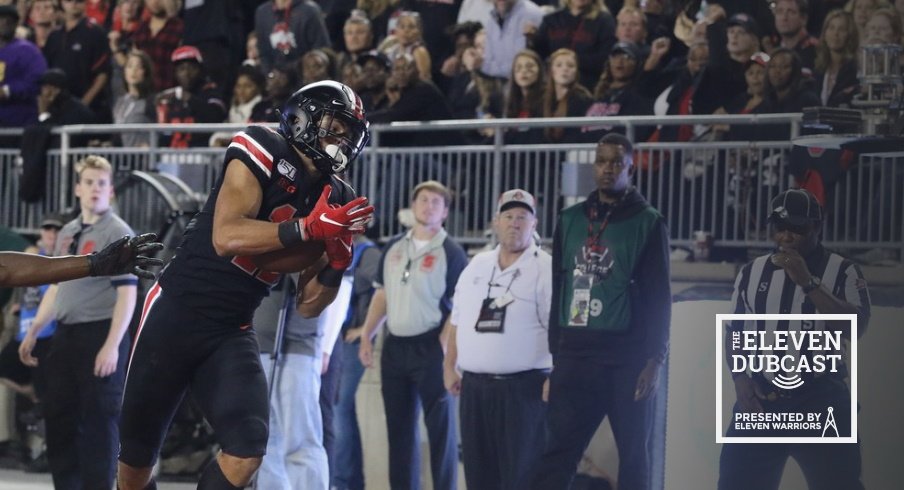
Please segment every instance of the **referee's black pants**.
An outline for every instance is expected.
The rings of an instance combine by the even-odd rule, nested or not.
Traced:
[[[95,490],[112,488],[115,478],[119,439],[118,425],[129,344],[127,334],[120,343],[117,371],[108,377],[100,378],[93,374],[96,356],[107,338],[111,320],[72,324],[58,324],[49,353],[44,360],[47,390],[44,401],[48,460],[55,490]]]
[[[723,444],[720,456],[718,490],[775,490],[779,488],[787,460],[790,456],[797,462],[811,490],[860,490],[864,488],[861,479],[861,451],[858,443],[799,443],[758,443],[754,444],[740,443]],[[811,412],[826,414],[829,406],[833,407],[833,413],[839,436],[846,437],[850,435],[851,420],[850,393],[842,380],[828,380],[823,382],[811,382],[810,391],[803,395],[774,401],[762,400],[763,407],[766,412],[806,413]],[[756,436],[756,433],[741,433],[730,423],[726,435],[730,437]],[[741,411],[736,403],[732,415]]]
[[[394,490],[419,489],[418,408],[422,407],[429,440],[431,471],[434,490],[453,490],[457,488],[457,441],[453,401],[443,384],[443,352],[439,340],[440,327],[424,334],[410,337],[387,336],[381,356],[381,388],[386,416],[389,448],[389,461],[390,487]]]
[[[542,401],[542,388],[548,373],[539,369],[501,376],[464,372],[461,385],[460,410],[462,455],[467,490],[521,490],[527,488],[529,474],[542,453],[545,443],[546,403]]]

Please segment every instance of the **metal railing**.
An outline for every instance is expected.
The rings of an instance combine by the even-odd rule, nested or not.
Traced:
[[[408,205],[410,189],[421,180],[436,179],[448,185],[457,195],[446,226],[461,242],[477,244],[489,241],[483,232],[494,212],[497,195],[509,187],[523,187],[538,197],[539,233],[543,239],[551,238],[556,212],[593,188],[589,164],[593,159],[594,144],[506,145],[503,130],[513,127],[573,127],[605,124],[623,126],[629,137],[639,126],[689,124],[791,124],[789,139],[798,133],[799,114],[780,115],[663,117],[529,119],[400,123],[373,126],[371,146],[350,172],[349,179],[360,192],[368,195],[378,208],[377,233],[384,238],[402,230],[395,212]],[[765,223],[769,199],[792,183],[787,172],[789,142],[645,143],[637,145],[636,186],[668,218],[674,244],[691,245],[694,231],[705,230],[723,247],[769,246]],[[176,131],[189,132],[236,131],[243,126],[225,124],[205,125],[82,125],[57,128],[61,148],[49,152],[47,181],[44,201],[28,205],[18,200],[17,149],[0,149],[0,183],[2,190],[0,220],[17,231],[34,231],[43,213],[72,205],[73,163],[86,154],[99,154],[109,158],[118,172],[162,170],[179,176],[199,195],[207,194],[222,167],[223,148],[170,149],[158,146],[159,135]],[[854,172],[837,183],[827,225],[825,241],[849,248],[882,248],[899,250],[904,219],[899,192],[902,170],[896,168],[901,156],[864,155]],[[412,148],[386,147],[379,142],[387,132],[470,130],[489,128],[496,129],[492,144]],[[72,148],[72,135],[145,131],[151,135],[149,148]],[[871,219],[860,223],[852,209],[853,203],[866,202],[870,198]],[[140,230],[141,223],[131,223]]]

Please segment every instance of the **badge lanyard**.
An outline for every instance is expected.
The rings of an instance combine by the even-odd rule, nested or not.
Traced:
[[[487,296],[482,302],[481,309],[475,326],[475,330],[480,333],[503,333],[507,306],[514,301],[510,291],[514,281],[520,276],[520,269],[516,269],[503,295],[497,298],[490,298],[490,294],[492,287],[501,287],[501,284],[494,284],[493,280],[495,276],[496,267],[495,264],[488,283]]]
[[[591,266],[587,268],[586,264],[583,269],[576,267],[572,280],[572,298],[569,310],[568,326],[587,326],[590,314],[591,290],[597,280],[603,279],[593,272],[598,268]],[[604,232],[608,225],[612,213],[621,202],[620,198],[616,203],[611,204],[607,211],[598,230],[594,231],[594,224],[598,217],[597,206],[593,205],[589,210],[589,218],[587,236],[583,251],[587,260],[591,260],[591,252],[597,248]]]

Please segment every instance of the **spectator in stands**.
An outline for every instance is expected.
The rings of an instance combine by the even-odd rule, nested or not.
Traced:
[[[844,10],[853,14],[855,24],[856,24],[860,40],[866,40],[866,35],[865,28],[868,21],[873,12],[881,8],[886,8],[892,6],[885,0],[851,0],[845,5]]]
[[[246,31],[244,24],[242,4],[247,3],[240,0],[192,0],[185,2],[182,18],[184,22],[183,45],[195,46],[202,54],[205,60],[205,70],[209,78],[220,88],[233,87],[235,75],[235,67],[240,65],[243,58]]]
[[[653,105],[651,100],[642,96],[637,90],[637,81],[640,71],[640,48],[634,44],[619,42],[613,47],[603,72],[593,92],[593,102],[586,111],[587,117],[615,116],[653,115]],[[582,140],[586,142],[597,141],[607,133],[614,131],[624,134],[624,128],[607,125],[600,127],[581,127]],[[654,127],[638,127],[635,131],[635,141],[645,141],[653,133]]]
[[[110,60],[111,56],[106,31],[85,17],[85,1],[63,0],[64,24],[51,33],[43,51],[49,67],[62,69],[66,73],[69,84],[69,92],[78,98],[94,112],[99,122],[108,122],[110,118],[110,105],[108,83],[110,79]]]
[[[646,97],[654,99],[669,85],[675,80],[677,71],[674,67],[669,65],[669,55],[672,45],[672,40],[668,37],[659,37],[650,45],[645,56],[639,82],[639,90]],[[682,65],[684,60],[680,60],[678,66]],[[643,46],[641,48],[643,56]]]
[[[744,75],[746,64],[752,55],[759,50],[759,31],[756,23],[752,17],[746,14],[736,14],[725,22],[725,10],[719,5],[709,5],[704,21],[710,54],[709,61],[693,101],[696,114],[710,114],[718,108],[728,103],[731,99],[744,92],[746,88]]]
[[[348,63],[341,68],[339,75],[339,80],[353,90],[357,94],[359,94],[362,87],[362,67],[357,63]]]
[[[805,86],[805,75],[802,71],[802,62],[796,52],[787,48],[778,48],[772,54],[767,64],[766,72],[765,101],[757,112],[762,113],[800,113],[806,107],[820,106],[820,100],[816,93]],[[756,126],[750,129],[756,135],[748,139],[759,141],[786,141],[791,133],[790,124],[770,124]]]
[[[29,40],[35,43],[38,47],[43,49],[50,34],[58,25],[58,18],[56,5],[54,0],[34,0],[29,10],[29,23],[30,31]]]
[[[562,48],[568,48],[577,52],[581,83],[586,86],[596,83],[610,51],[615,42],[615,21],[600,0],[566,0],[564,8],[544,17],[539,28],[533,37],[532,47],[542,59],[547,57],[556,50]]]
[[[666,115],[677,116],[695,114],[693,100],[699,85],[705,67],[709,59],[709,46],[704,42],[698,42],[690,46],[684,67],[679,70],[674,82],[661,97],[665,96],[666,110],[662,114],[657,111],[657,115]],[[658,141],[673,141],[684,142],[689,141],[695,136],[695,127],[690,125],[669,125],[660,127]]]
[[[447,98],[450,104],[453,119],[479,119],[500,117],[502,105],[502,79],[486,76],[480,69],[482,64],[486,37],[481,29],[474,38],[474,44],[463,51],[461,58],[461,63],[463,71],[452,80]],[[483,129],[464,133],[466,138],[472,144],[488,143],[495,133],[492,129]]]
[[[85,8],[86,17],[93,21],[95,24],[103,26],[108,25],[106,22],[110,7],[110,0],[83,0],[86,4],[86,10]]]
[[[500,78],[507,78],[515,55],[526,47],[525,32],[534,32],[541,23],[544,15],[544,11],[531,0],[494,0],[493,9],[488,17],[482,21],[486,38],[482,71],[487,75]]]
[[[450,39],[447,34],[449,29],[455,24],[462,0],[416,0],[409,3],[399,2],[403,6],[418,13],[420,17],[420,23],[421,39],[431,59],[444,60],[454,52],[454,48]],[[436,63],[431,67],[432,77],[437,76],[439,72],[440,64]],[[396,34],[400,34],[397,29]],[[433,82],[437,82],[436,77]]]
[[[330,48],[311,49],[301,57],[299,64],[299,75],[302,86],[319,81],[334,79],[337,77],[336,58],[334,53]]]
[[[451,113],[443,95],[433,83],[421,79],[414,58],[408,54],[402,54],[392,62],[392,73],[386,83],[386,94],[388,101],[388,107],[368,113],[368,120],[374,123],[401,121],[433,121],[451,118]],[[383,140],[390,146],[431,146],[451,143],[451,136],[441,132],[425,132],[423,133],[399,133],[386,135]]]
[[[246,47],[245,49],[246,57],[242,64],[244,65],[256,67],[260,65],[260,55],[258,45],[258,39],[255,30],[248,33],[246,41]]]
[[[810,70],[814,68],[816,53],[816,47],[819,40],[809,34],[806,29],[809,13],[809,0],[777,0],[774,10],[775,20],[775,28],[780,38],[777,47],[784,47],[792,49],[797,52],[801,59],[804,67]]]
[[[817,86],[823,106],[836,107],[849,105],[859,86],[859,81],[857,77],[857,50],[859,45],[857,31],[852,14],[838,9],[829,13],[825,18],[819,43],[816,50],[815,67]]]
[[[745,77],[747,89],[745,93],[739,94],[726,105],[716,110],[715,114],[753,114],[765,112],[767,74],[767,67],[771,57],[763,52],[758,52],[752,56],[746,66]],[[724,139],[738,141],[758,139],[757,126],[745,125],[737,125],[729,127],[728,125],[714,125],[713,130],[720,134],[728,133]]]
[[[674,2],[667,0],[646,0],[640,4],[646,20],[647,39],[651,40],[661,37],[674,37],[673,33],[675,24],[677,7]]]
[[[893,44],[900,45],[902,42],[902,22],[901,18],[895,10],[891,8],[883,8],[874,11],[871,15],[865,27],[865,33],[866,39],[861,43],[865,45],[874,44]]]
[[[193,46],[181,46],[173,52],[171,59],[175,67],[175,77],[177,85],[159,94],[156,102],[158,123],[222,123],[226,117],[226,108],[217,85],[205,76],[203,59],[199,50]],[[175,132],[172,136],[168,146],[175,148],[185,148],[191,146],[202,146],[208,144],[209,134]]]
[[[147,20],[141,22],[132,37],[134,47],[149,54],[154,66],[154,78],[155,90],[161,91],[174,86],[174,67],[170,60],[174,50],[181,44],[184,32],[184,23],[167,3],[174,0],[145,0],[146,9],[151,14]]]
[[[18,10],[11,6],[0,6],[0,78],[0,126],[21,127],[37,122],[37,98],[40,78],[47,68],[46,63],[39,49],[29,41],[15,38],[14,34],[19,18]]]
[[[788,48],[777,48],[772,54],[767,66],[767,75],[766,92],[769,108],[773,113],[802,112],[803,107],[819,106],[820,102],[815,93],[805,86],[805,76],[802,61],[796,51]]]
[[[277,110],[281,108],[284,102],[299,87],[296,69],[287,65],[273,67],[267,75],[265,86],[265,96],[263,100],[255,106],[250,117],[252,122],[279,122],[279,117]]]
[[[266,71],[279,64],[294,62],[311,49],[329,47],[330,42],[320,9],[315,4],[299,0],[269,0],[258,7],[255,16],[255,30],[259,41],[261,64]]]
[[[75,124],[89,124],[97,122],[94,113],[77,98],[68,91],[69,84],[67,74],[60,69],[53,68],[46,71],[40,78],[40,91],[37,99],[38,105],[38,118],[42,125],[57,126]]]
[[[255,67],[247,66],[241,66],[238,70],[238,74],[233,89],[231,103],[226,122],[236,124],[246,124],[251,122],[252,113],[254,108],[263,101],[265,78]],[[210,147],[227,147],[235,133],[231,131],[214,133],[210,138]]]
[[[494,7],[493,0],[463,0],[457,18],[457,23],[461,24],[469,22],[475,22],[483,24],[489,18]]]
[[[141,21],[142,10],[141,6],[142,2],[138,0],[128,0],[120,2],[113,14],[113,25],[108,35],[109,46],[112,54],[111,77],[109,85],[111,90],[111,96],[114,103],[125,93],[126,87],[123,73],[129,51],[135,46],[132,36],[138,28]],[[168,88],[171,84],[162,88]]]
[[[389,19],[395,11],[396,6],[399,2],[396,0],[358,0],[357,7],[364,12],[365,16],[370,20],[373,33],[374,45],[377,46],[381,44],[388,35],[388,27]]]
[[[648,34],[647,27],[647,20],[645,14],[639,8],[629,5],[623,7],[618,13],[616,17],[616,37],[619,42],[629,42],[641,47],[645,46]]]
[[[578,69],[578,60],[575,52],[569,49],[561,48],[550,55],[548,63],[550,73],[544,92],[544,98],[543,117],[577,117],[584,116],[593,100],[590,91],[577,81]],[[550,143],[575,142],[579,128],[545,128],[545,140]]]
[[[430,81],[432,77],[432,64],[431,55],[424,43],[423,34],[423,24],[420,14],[414,11],[402,11],[398,17],[394,35],[397,41],[384,52],[392,62],[404,55],[412,57],[416,65],[418,75],[421,80]]]
[[[361,90],[357,92],[361,98],[367,114],[386,108],[389,102],[386,89],[386,83],[392,69],[392,64],[382,53],[374,52],[358,56],[357,63],[361,66],[362,70]]]
[[[504,118],[536,118],[543,117],[543,96],[546,79],[543,61],[537,53],[531,50],[524,50],[517,54],[513,62],[511,76],[506,90],[504,104]],[[516,128],[509,129],[505,136],[505,141],[510,144],[525,143],[530,144],[542,141],[543,133],[541,128]]]
[[[143,7],[143,0],[120,0],[113,13],[111,32],[131,33],[135,31],[141,21],[144,12]]]
[[[343,29],[343,35],[345,50],[339,54],[339,66],[343,67],[346,65],[355,63],[357,57],[371,49],[373,45],[373,33],[370,20],[367,19],[362,11],[356,9],[345,22]]]
[[[469,21],[463,23],[457,24],[452,28],[450,33],[455,47],[454,53],[443,62],[440,72],[443,76],[453,80],[458,76],[467,71],[463,66],[462,61],[462,55],[468,48],[472,48],[475,44],[475,39],[479,32],[483,31],[482,23],[478,22]],[[484,39],[483,43],[485,47],[486,36],[484,32],[482,35]],[[481,61],[483,58],[483,54],[481,54]]]
[[[152,123],[156,122],[154,81],[153,77],[154,69],[150,57],[142,51],[136,50],[128,54],[124,70],[124,78],[125,92],[116,100],[113,111],[113,120],[115,124]],[[120,144],[124,147],[145,147],[150,145],[150,136],[148,132],[129,132],[120,134]]]

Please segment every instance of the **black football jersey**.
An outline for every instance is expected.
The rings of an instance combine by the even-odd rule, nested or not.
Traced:
[[[309,215],[326,185],[334,187],[329,202],[336,204],[344,204],[355,198],[355,192],[347,183],[335,176],[312,178],[303,167],[300,156],[280,134],[262,126],[250,126],[235,135],[227,149],[221,174],[204,207],[190,222],[173,259],[163,271],[159,280],[165,295],[176,295],[180,302],[204,315],[223,321],[225,326],[249,324],[254,311],[272,286],[278,282],[280,274],[258,270],[248,256],[221,257],[216,253],[212,243],[213,214],[228,162],[235,160],[242,162],[255,175],[263,193],[261,206],[256,219],[265,221],[278,222]]]

